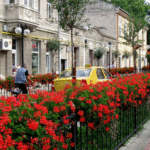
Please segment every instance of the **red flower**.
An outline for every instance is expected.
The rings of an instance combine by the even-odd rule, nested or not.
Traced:
[[[62,122],[65,124],[69,124],[69,119],[66,119]]]
[[[94,93],[94,90],[93,89],[89,89],[90,94],[91,93]]]
[[[60,135],[60,140],[58,141],[63,142],[64,142],[65,138],[64,140],[63,134]]]
[[[109,127],[106,127],[106,131],[108,132],[109,131]]]
[[[117,115],[116,113],[115,118],[118,119],[119,117],[118,113]]]
[[[99,95],[96,97],[100,98],[103,96]]]
[[[40,120],[40,123],[46,125],[47,124],[47,120],[45,116],[42,116]]]
[[[94,126],[94,123],[88,123],[88,127],[91,128],[95,127]]]
[[[93,102],[90,100],[86,100],[86,102],[87,104],[91,104]]]
[[[110,122],[110,118],[109,116],[106,120],[105,119],[103,123],[106,124]]]
[[[28,121],[28,125],[27,123],[28,128],[34,131],[38,128],[39,124],[38,122],[35,122],[35,120]]]
[[[67,149],[68,147],[68,145],[64,143],[63,143],[62,147],[63,149]]]
[[[80,95],[78,99],[81,101],[84,101],[86,97],[80,97]]]
[[[103,117],[101,116],[103,116],[101,112],[98,112],[98,117],[101,118]]]
[[[143,104],[142,103],[142,101],[139,101],[139,105]]]
[[[61,106],[60,107],[60,111],[65,111],[66,109],[65,105]]]
[[[54,108],[53,106],[53,111],[59,113],[60,112],[59,107],[55,106]]]
[[[97,110],[97,106],[95,104],[93,107],[94,112],[95,111]]]
[[[85,113],[81,110],[79,110],[77,114],[82,117],[84,114]]]
[[[70,143],[70,146],[73,147],[75,146],[75,143]]]
[[[81,122],[85,122],[85,117],[81,117],[79,121]]]
[[[116,97],[116,101],[119,102],[120,102],[120,98],[118,97]]]

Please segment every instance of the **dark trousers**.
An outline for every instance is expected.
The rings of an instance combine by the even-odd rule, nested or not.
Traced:
[[[22,92],[22,94],[28,94],[28,92],[25,84],[21,83],[22,84],[15,84],[15,86],[19,88]]]

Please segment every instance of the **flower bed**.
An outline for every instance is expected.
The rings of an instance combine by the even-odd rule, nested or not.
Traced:
[[[54,76],[50,73],[42,75],[29,76],[31,77],[31,81],[32,80],[35,82],[42,83],[40,84],[52,83],[52,82],[56,77],[57,79],[57,75],[54,75]],[[14,87],[15,87],[14,78],[10,76],[9,76],[5,79],[7,80],[1,80],[0,78],[0,89],[8,89]],[[30,81],[28,81],[29,85],[31,85]]]
[[[141,70],[148,71],[150,70],[150,65],[149,66],[145,66],[141,68],[143,69]]]
[[[54,76],[50,73],[46,74],[42,75],[44,74],[35,75],[32,77],[30,78],[35,82],[37,82],[42,84],[51,83],[52,83],[52,82],[56,77],[57,79],[57,75],[55,74]]]
[[[150,74],[145,75],[143,74],[134,74],[136,75],[129,76],[122,78],[114,79],[111,81],[104,82],[93,85],[81,84],[84,86],[71,88],[67,84],[66,91],[66,101],[68,102],[71,100],[79,111],[77,112],[80,117],[80,122],[84,122],[85,121],[89,122],[89,127],[93,128],[93,129],[110,123],[112,119],[118,119],[119,115],[118,114],[118,108],[120,107],[122,108],[137,107],[142,104],[145,99],[147,93],[146,88],[150,83]],[[109,131],[109,127],[107,125],[106,130]]]
[[[63,126],[73,121],[67,118],[70,109],[72,114],[74,112],[78,115],[77,119],[84,124],[86,121],[90,130],[99,128],[104,127],[107,132],[109,132],[110,126],[113,120],[117,120],[119,117],[118,113],[119,109],[126,110],[132,107],[138,107],[145,101],[146,93],[147,95],[146,87],[150,85],[150,73],[144,74],[140,74],[135,74],[131,76],[127,76],[122,78],[113,79],[109,81],[98,83],[94,85],[88,85],[82,80],[82,86],[78,87],[72,87],[68,84],[63,91],[49,93],[45,91],[39,91],[35,94],[23,95],[18,96],[18,102],[15,97],[10,97],[6,98],[2,97],[0,99],[0,116],[1,114],[0,122],[1,126],[0,127],[0,143],[1,149],[5,149],[13,147],[18,150],[27,149],[49,149],[56,150],[59,146],[59,150],[64,149],[70,149],[75,144],[71,142],[72,134],[69,132],[64,134],[65,128],[70,128]],[[59,123],[59,121],[62,117],[64,119],[62,123]],[[59,132],[54,132],[59,129]]]
[[[133,67],[125,68],[127,67],[123,68],[116,68],[118,69],[114,68],[110,69],[111,74],[114,75],[119,74],[132,73],[134,72],[134,68]]]
[[[0,149],[5,150],[9,148],[21,150],[36,149],[41,149],[46,150],[50,149],[57,150],[57,147],[60,147],[60,149],[65,149],[70,146],[63,141],[69,142],[72,137],[72,134],[68,132],[64,136],[63,132],[65,129],[64,125],[70,122],[70,119],[66,119],[70,108],[74,113],[75,109],[72,103],[65,103],[63,98],[65,93],[61,92],[57,93],[51,92],[51,93],[44,91],[39,91],[35,94],[23,95],[18,95],[18,102],[15,97],[7,97],[9,98],[1,97],[0,100]],[[63,118],[63,121],[60,125],[59,120],[61,118]],[[55,132],[58,128],[60,132]],[[70,142],[71,146],[74,144]]]

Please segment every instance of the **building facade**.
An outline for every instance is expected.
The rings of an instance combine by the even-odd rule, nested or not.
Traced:
[[[63,45],[61,49],[60,56],[61,64],[61,71],[67,68],[71,68],[72,56],[71,47],[70,42],[71,40],[70,36],[70,32],[66,32],[61,29],[58,29],[58,13],[52,9],[51,5],[48,0],[5,0],[0,2],[1,7],[0,10],[0,37],[1,41],[0,54],[0,75],[4,77],[8,76],[12,74],[12,66],[22,65],[22,54],[25,63],[27,64],[28,68],[30,74],[42,74],[52,72],[52,68],[56,73],[59,73],[58,53],[57,51],[54,56],[47,48],[47,43],[49,39],[58,38],[59,34],[60,40]],[[114,48],[116,43],[116,38],[103,33],[100,28],[94,27],[88,28],[82,25],[82,27],[74,29],[74,52],[76,56],[76,66],[85,66],[86,63],[90,63],[92,65],[97,65],[97,61],[94,57],[94,51],[99,47],[103,47],[109,51],[108,43],[111,42]],[[19,25],[30,30],[30,35],[23,35],[23,47],[22,45],[22,38],[21,34],[16,34],[15,30]],[[103,56],[101,63],[101,65],[106,66],[106,59],[108,56],[108,52],[107,55]],[[23,54],[22,53],[22,46],[23,48]]]
[[[24,63],[26,63],[30,74],[43,74],[47,73],[52,72],[52,68],[59,75],[59,65],[61,66],[61,71],[68,68],[71,68],[72,61],[71,42],[71,34],[59,28],[58,23],[58,14],[56,10],[53,10],[51,5],[48,0],[4,0],[0,2],[0,66],[0,76],[6,77],[7,76],[12,75],[12,66],[22,65],[22,55],[24,58]],[[76,56],[76,67],[85,66],[85,64],[97,65],[98,63],[94,56],[94,52],[98,47],[105,48],[105,53],[101,59],[99,65],[106,67],[109,63],[109,54],[110,56],[110,64],[116,64],[119,62],[120,67],[124,67],[122,56],[122,48],[118,33],[119,33],[119,23],[118,18],[123,18],[117,9],[114,5],[99,1],[99,3],[93,6],[93,5],[87,7],[87,11],[85,14],[85,18],[89,18],[90,24],[91,24],[89,28],[86,24],[82,24],[82,26],[74,29],[73,33],[74,39],[74,53]],[[47,43],[50,39],[59,38],[62,44],[60,54],[60,59],[58,56],[58,52],[54,53],[48,51],[47,47]],[[23,47],[22,44],[22,38],[21,34],[16,34],[16,29],[19,25],[30,30],[30,35],[23,35]],[[117,47],[121,53],[117,63],[114,59],[112,53]],[[144,50],[146,46],[146,37],[147,31],[144,29],[142,29],[142,34],[141,38],[145,38],[143,45]],[[140,51],[141,55],[139,59],[141,61],[141,66],[143,66],[145,62],[142,61],[144,56],[144,60],[146,60],[144,51]],[[61,63],[58,64],[59,58]],[[23,48],[23,56],[22,53],[22,46]],[[134,65],[131,62],[130,66]],[[111,48],[109,45],[111,42]]]
[[[127,12],[120,8],[115,9],[117,10],[117,25],[116,32],[117,40],[117,44],[120,54],[117,62],[119,67],[121,68],[124,67],[133,67],[133,51],[132,47],[127,45],[126,45],[122,43],[126,41],[121,37],[119,36],[123,36],[123,31],[126,30],[129,23],[128,16],[129,18],[129,14]],[[136,62],[137,69],[141,69],[142,67],[147,65],[147,60],[146,56],[147,48],[147,33],[148,29],[147,27],[143,27],[139,32],[137,38],[135,39],[143,40],[141,47],[136,50],[138,55],[138,59],[137,57]],[[123,58],[124,52],[127,51],[131,54],[130,55],[129,58]],[[118,62],[123,62],[121,63]]]
[[[123,31],[126,27],[127,30],[127,26],[129,22],[128,20],[129,14],[124,10],[119,7],[116,7],[115,5],[105,2],[98,0],[98,2],[89,6],[87,6],[87,9],[85,14],[85,18],[88,17],[89,17],[88,23],[92,26],[96,26],[96,27],[101,29],[102,32],[106,35],[108,35],[114,38],[116,38],[116,46],[115,48],[119,50],[120,53],[118,58],[117,61],[114,59],[112,53],[111,56],[112,56],[111,61],[112,59],[111,63],[114,63],[115,67],[116,65],[121,68],[124,67],[133,67],[133,62],[132,47],[130,46],[125,45],[122,43],[126,41],[122,38],[119,36],[123,36]],[[138,70],[139,68],[140,70],[143,66],[147,65],[147,60],[145,56],[146,54],[147,48],[147,32],[148,28],[146,27],[145,27],[139,31],[138,38],[140,40],[144,40],[141,47],[137,50],[138,54],[137,62],[136,62]],[[127,59],[123,57],[125,51],[126,51],[130,52],[131,56]],[[113,52],[114,49],[113,48],[111,52]]]

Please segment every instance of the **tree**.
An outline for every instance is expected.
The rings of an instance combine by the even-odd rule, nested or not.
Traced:
[[[127,29],[123,29],[123,36],[120,36],[126,41],[122,43],[130,46],[132,46],[133,54],[133,59],[135,74],[136,72],[136,50],[140,47],[141,47],[143,40],[138,40],[138,34],[140,30],[141,29],[145,26],[143,25],[145,24],[139,23],[137,18],[134,18],[134,21],[131,17],[131,19],[129,19],[129,23],[127,27]]]
[[[119,55],[119,53],[118,49],[114,50],[112,53],[113,55],[116,59],[116,70],[117,68],[117,59]]]
[[[83,22],[82,18],[83,18],[85,10],[86,10],[86,6],[91,3],[90,0],[49,0],[52,5],[53,9],[56,9],[58,11],[59,15],[59,24],[62,29],[66,30],[70,30],[71,32],[71,43],[72,59],[72,69],[73,79],[76,79],[76,67],[74,61],[74,59],[77,60],[75,59],[77,58],[73,58],[74,49],[73,51],[73,30],[76,26],[80,25],[81,22]],[[86,21],[85,19],[84,21]]]
[[[150,9],[150,5],[149,7],[148,3],[145,3],[145,0],[113,0],[109,1],[107,0],[103,0],[106,1],[109,3],[112,3],[113,4],[120,7],[126,11],[131,15],[129,16],[136,17],[139,19],[140,23],[142,19],[143,20],[142,22],[144,21],[146,24],[145,17],[146,16],[149,9]]]
[[[58,39],[54,38],[55,39],[48,40],[47,45],[47,51],[50,51],[52,55],[53,60],[55,55],[55,54],[62,49],[60,48],[62,44],[61,43]],[[54,66],[54,65],[55,64],[51,65]],[[59,68],[59,65],[58,66]]]
[[[99,65],[99,60],[101,59],[105,52],[105,49],[103,48],[98,48],[98,50],[97,48],[95,52],[94,50],[94,57],[97,58],[98,62],[98,67]]]

